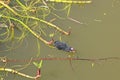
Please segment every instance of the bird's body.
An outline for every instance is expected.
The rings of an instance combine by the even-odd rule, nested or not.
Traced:
[[[75,50],[73,48],[68,46],[66,43],[58,41],[56,41],[55,40],[54,45],[58,50],[62,50],[67,52],[71,52]]]

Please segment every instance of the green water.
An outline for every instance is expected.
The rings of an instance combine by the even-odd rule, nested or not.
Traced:
[[[79,58],[94,58],[115,57],[120,57],[120,36],[119,38],[120,30],[120,17],[119,19],[120,13],[120,1],[118,0],[92,0],[91,4],[82,5],[84,6],[73,5],[70,13],[70,17],[77,20],[81,22],[82,24],[66,19],[67,20],[61,20],[54,22],[57,25],[62,26],[61,28],[66,30],[66,32],[70,26],[72,32],[70,36],[62,36],[62,40],[66,42],[70,45],[74,47],[76,49],[77,53],[76,53]],[[95,62],[93,68],[92,66],[92,62],[86,61],[72,61],[72,66],[73,64],[74,71],[73,71],[69,62],[70,61],[58,60],[54,60],[52,61],[43,61],[42,71],[42,75],[41,80],[120,80],[120,75],[119,77],[120,71],[120,61],[118,60],[98,61]],[[24,41],[20,47],[14,50],[12,50],[8,52],[0,52],[0,56],[7,56],[8,58],[15,59],[25,59],[30,58],[34,56],[36,56],[37,52],[37,40],[31,35],[30,34]],[[47,47],[47,46],[40,42],[41,46],[40,47],[40,53],[41,57],[67,57],[67,56],[64,51],[59,51],[59,50]],[[28,67],[23,70],[19,71],[31,75],[35,75],[36,71],[36,67],[29,65]],[[12,79],[19,80],[29,80],[29,79],[17,76],[17,75],[8,74],[8,76],[4,79],[7,80],[14,80]],[[12,63],[8,63],[7,66],[11,68],[12,65],[17,65],[15,66],[19,69],[20,68],[16,66],[19,65],[23,65],[28,64],[28,62],[24,63],[19,63],[16,62]],[[3,48],[4,50],[4,47],[0,47]],[[64,13],[63,16],[65,16]]]

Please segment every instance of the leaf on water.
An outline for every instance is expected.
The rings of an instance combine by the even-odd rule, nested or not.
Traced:
[[[56,48],[53,46],[49,45],[50,48]]]
[[[0,19],[2,16],[3,15],[0,15]]]
[[[0,27],[2,27],[7,28],[8,26],[4,23],[0,23]]]
[[[48,35],[50,36],[48,37],[54,37],[54,33],[52,33]]]
[[[40,69],[42,66],[42,61],[43,63],[42,59],[39,63],[35,62],[32,63],[36,66],[36,67]]]
[[[38,65],[38,68],[41,68],[42,66],[43,61],[42,59]]]
[[[60,34],[59,39],[61,42],[62,40],[62,36]]]
[[[0,80],[4,80],[5,79],[0,76]]]
[[[104,16],[108,14],[107,13],[103,13]]]
[[[38,63],[34,62],[32,63],[37,67],[38,67]]]
[[[93,63],[91,65],[93,68],[95,64]]]

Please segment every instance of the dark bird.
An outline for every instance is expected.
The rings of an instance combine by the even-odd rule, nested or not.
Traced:
[[[58,41],[54,41],[54,45],[58,50],[62,50],[68,52],[75,52],[74,48],[71,47],[66,44],[66,43]]]

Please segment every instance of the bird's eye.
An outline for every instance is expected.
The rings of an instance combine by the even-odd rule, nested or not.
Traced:
[[[72,52],[74,49],[75,48],[71,48]]]

